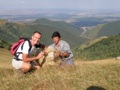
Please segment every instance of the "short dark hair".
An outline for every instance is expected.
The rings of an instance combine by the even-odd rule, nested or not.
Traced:
[[[42,34],[38,31],[34,31],[33,35],[34,34],[37,33],[41,35]]]
[[[56,31],[52,34],[52,38],[57,37],[61,38],[61,36],[59,32],[57,31]]]

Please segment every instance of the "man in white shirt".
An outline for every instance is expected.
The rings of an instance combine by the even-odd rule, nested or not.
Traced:
[[[40,44],[38,46],[43,49],[45,48],[45,46],[41,44],[38,42],[40,42],[41,36],[42,36],[40,32],[36,31],[35,31],[32,36],[30,40],[28,41],[23,42],[20,46],[16,52],[17,56],[17,58],[15,54],[13,61],[12,59],[12,65],[15,69],[19,69],[20,71],[24,73],[28,72],[31,68],[34,68],[39,69],[39,65],[35,64],[32,63],[32,62],[41,58],[45,53],[46,52],[42,51],[36,56],[34,56],[32,55],[34,50],[36,47],[35,47],[38,43]],[[31,44],[31,48],[29,44],[29,42]],[[29,50],[30,48],[30,52]]]

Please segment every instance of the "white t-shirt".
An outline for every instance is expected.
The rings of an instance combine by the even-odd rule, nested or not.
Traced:
[[[28,56],[32,56],[33,54],[33,52],[35,48],[35,46],[32,46],[30,52],[29,50],[30,46],[28,41],[26,41],[22,43],[16,52],[16,55],[18,55],[18,59],[22,59],[22,53],[28,54]],[[22,47],[23,44],[23,49]],[[19,54],[19,52],[20,52],[20,53]]]

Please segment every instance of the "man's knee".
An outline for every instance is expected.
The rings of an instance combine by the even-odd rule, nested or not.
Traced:
[[[23,69],[26,71],[30,70],[31,66],[31,64],[27,63],[23,63],[22,68]]]

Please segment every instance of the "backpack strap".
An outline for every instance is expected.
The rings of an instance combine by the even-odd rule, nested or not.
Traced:
[[[21,50],[23,50],[23,48],[25,41],[28,41],[30,47],[29,50],[30,51],[32,47],[30,40],[25,40],[21,47]]]
[[[28,41],[29,45],[29,52],[31,50],[32,46],[30,40],[25,40],[22,45],[21,48],[22,51],[23,49],[23,48],[25,41]],[[21,53],[22,55],[22,52],[18,52],[16,53],[15,54],[15,59],[19,61],[20,60],[22,60],[18,58]]]

